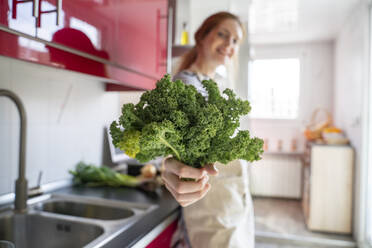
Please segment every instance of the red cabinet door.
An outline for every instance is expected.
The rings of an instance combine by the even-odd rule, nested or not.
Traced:
[[[115,35],[116,17],[111,14],[110,11],[116,3],[112,0],[99,1],[73,0],[75,1],[68,0],[64,1],[58,0],[40,0],[39,16],[36,25],[36,38],[53,43],[46,46],[52,63],[63,68],[119,81],[119,79],[115,78],[108,74],[107,66],[110,66],[112,57],[115,52]],[[66,47],[72,49],[66,51]]]
[[[178,219],[175,219],[172,223],[167,226],[159,235],[146,246],[146,248],[170,248],[171,246],[171,241],[174,234],[177,229]]]
[[[40,39],[63,45],[98,57],[109,61],[114,56],[115,33],[116,17],[111,13],[111,9],[115,7],[115,0],[110,0],[100,1],[74,0],[64,1],[58,6],[58,0],[40,0],[40,12],[37,24],[36,35]],[[57,25],[57,19],[59,19],[59,25]]]
[[[167,0],[139,0],[135,1],[131,0],[117,0],[117,8],[115,11],[118,18],[118,24],[116,50],[117,52],[114,61],[122,66],[138,71],[144,75],[155,79],[155,81],[161,77],[166,73],[167,41],[167,11],[168,5]]]

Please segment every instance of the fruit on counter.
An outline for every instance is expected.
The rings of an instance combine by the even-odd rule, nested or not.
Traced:
[[[141,175],[145,178],[153,178],[155,177],[157,172],[156,167],[152,164],[148,164],[144,165],[141,169]]]
[[[94,165],[90,164],[86,164],[83,162],[79,162],[76,166],[75,171],[71,170],[68,172],[74,176],[74,184],[83,184],[87,186],[109,186],[118,187],[122,186],[135,187],[140,184],[140,180],[136,177],[125,174],[123,174],[116,172],[110,168],[105,166],[98,167]]]
[[[336,127],[328,127],[326,128],[325,128],[321,131],[324,133],[342,133],[342,130]]]
[[[327,144],[336,145],[341,145],[348,144],[349,142],[348,138],[347,138],[341,129],[334,127],[330,127],[325,129],[322,131],[322,138],[323,138],[325,143]]]
[[[238,98],[232,90],[228,89],[224,90],[222,96],[214,80],[204,80],[202,84],[208,93],[208,98],[201,95],[194,86],[185,84],[179,80],[172,82],[170,75],[166,75],[157,82],[155,89],[143,93],[138,104],[124,104],[122,108],[122,114],[119,118],[118,122],[114,121],[109,128],[115,146],[141,162],[144,163],[157,157],[165,157],[171,155],[185,164],[198,168],[217,161],[225,164],[236,159],[243,159],[249,161],[259,160],[262,153],[263,141],[256,137],[251,138],[248,130],[238,130],[240,117],[247,114],[251,108],[249,102]]]

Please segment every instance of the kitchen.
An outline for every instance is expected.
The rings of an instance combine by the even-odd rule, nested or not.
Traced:
[[[301,77],[299,116],[296,122],[280,121],[275,122],[261,118],[242,121],[242,127],[251,130],[258,136],[268,140],[268,150],[277,151],[279,138],[283,143],[283,151],[288,151],[291,140],[296,138],[299,154],[305,151],[305,140],[302,133],[304,126],[308,123],[315,108],[327,109],[332,115],[334,124],[345,131],[355,151],[353,202],[353,224],[351,238],[359,247],[367,247],[367,238],[371,239],[367,201],[371,199],[371,190],[367,193],[368,157],[371,140],[368,130],[368,115],[369,55],[369,1],[326,1],[313,2],[314,6],[307,6],[305,1],[287,1],[288,7],[278,6],[270,1],[203,1],[203,5],[193,0],[169,1],[173,11],[168,11],[168,1],[68,1],[40,1],[41,10],[52,10],[62,2],[62,14],[50,13],[43,14],[39,28],[36,18],[32,16],[33,2],[17,4],[16,18],[14,18],[14,1],[1,1],[0,10],[1,35],[0,88],[14,91],[23,101],[27,113],[26,176],[30,188],[37,186],[40,172],[42,172],[41,186],[64,184],[71,178],[69,172],[80,160],[99,165],[108,162],[108,154],[104,128],[119,116],[122,103],[137,101],[142,89],[150,89],[165,72],[170,70],[170,49],[167,43],[169,25],[173,26],[174,44],[179,45],[184,21],[192,44],[192,34],[203,19],[214,12],[225,10],[238,14],[245,21],[272,15],[275,8],[270,13],[270,6],[283,9],[283,13],[305,4],[311,19],[319,22],[312,31],[295,36],[289,32],[287,36],[275,33],[263,35],[252,33],[255,27],[250,27],[249,38],[240,50],[240,66],[248,68],[249,58],[256,59],[289,57],[301,55],[304,65]],[[258,165],[251,166],[251,191],[253,196],[268,195],[278,200],[287,199],[298,201],[302,196],[302,167],[296,155],[268,154],[264,160],[290,159],[295,168],[273,168],[274,164],[263,165],[260,172]],[[9,202],[18,173],[19,133],[18,113],[12,102],[1,96],[0,101],[0,138],[1,169],[0,192],[2,202]],[[262,183],[279,179],[274,178],[258,181],[271,170],[278,170],[281,177],[290,182],[288,187],[298,190],[292,194],[284,196],[277,192],[268,192]],[[78,29],[87,35],[91,43],[69,43],[52,34],[63,27]],[[226,86],[232,87],[244,97],[248,97],[247,70],[239,69],[239,81],[232,85],[226,82]],[[296,238],[286,240],[272,233],[269,238],[256,227],[259,242],[289,242],[294,245]],[[293,23],[280,19],[266,21],[268,28],[273,28],[294,29]],[[60,61],[53,50],[63,51],[65,60]],[[260,209],[256,208],[257,220],[265,222],[259,215]],[[175,17],[173,24],[167,19],[167,14]],[[256,21],[258,28],[265,30],[264,24]],[[266,12],[256,12],[266,5]],[[91,10],[84,14],[80,12],[82,8]],[[293,12],[289,12],[291,20],[296,19]],[[177,45],[173,52],[174,56],[179,50]],[[85,41],[83,37],[73,40]],[[289,172],[294,173],[292,177],[288,177]],[[121,22],[128,25],[116,25]]]

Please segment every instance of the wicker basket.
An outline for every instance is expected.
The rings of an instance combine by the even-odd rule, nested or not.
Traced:
[[[324,129],[332,125],[332,117],[330,113],[325,109],[321,108],[318,108],[313,111],[310,122],[306,126],[305,131],[304,129],[304,134],[307,140],[311,141],[319,139],[321,139],[321,134],[323,130]],[[320,118],[320,117],[323,112],[323,118]]]

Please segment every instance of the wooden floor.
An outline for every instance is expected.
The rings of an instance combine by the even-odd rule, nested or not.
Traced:
[[[255,220],[256,244],[256,248],[286,248],[309,247],[329,248],[340,247],[357,247],[355,243],[350,235],[340,235],[328,233],[314,232],[309,231],[306,227],[304,217],[302,212],[301,203],[299,200],[253,197]]]

